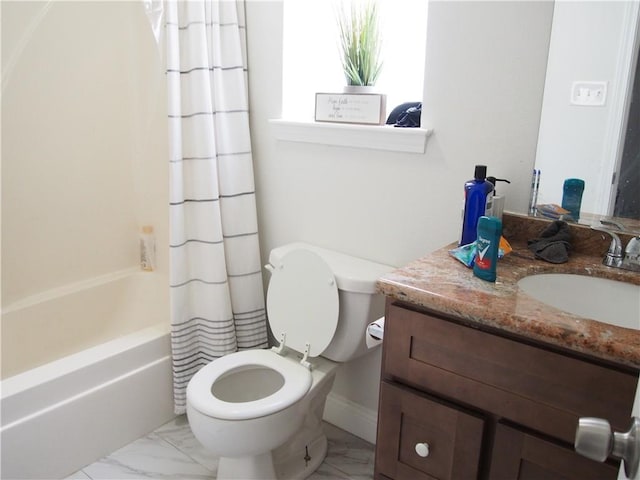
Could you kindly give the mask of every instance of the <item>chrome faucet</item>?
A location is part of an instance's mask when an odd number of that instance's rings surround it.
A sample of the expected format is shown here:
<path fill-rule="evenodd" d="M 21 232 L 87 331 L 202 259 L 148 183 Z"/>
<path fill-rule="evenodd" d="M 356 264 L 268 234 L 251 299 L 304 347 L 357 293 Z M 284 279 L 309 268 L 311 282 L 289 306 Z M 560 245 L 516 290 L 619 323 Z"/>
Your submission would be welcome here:
<path fill-rule="evenodd" d="M 603 264 L 610 267 L 619 268 L 622 266 L 623 259 L 622 248 L 622 243 L 620 237 L 616 233 L 604 228 L 592 226 L 591 228 L 595 230 L 609 234 L 611 237 L 611 241 L 608 252 L 603 260 Z"/>
<path fill-rule="evenodd" d="M 591 229 L 606 233 L 611 237 L 611 242 L 608 251 L 603 260 L 603 264 L 610 267 L 636 271 L 640 271 L 640 235 L 632 238 L 628 243 L 623 256 L 622 242 L 619 236 L 613 231 L 600 227 L 592 226 Z"/>
<path fill-rule="evenodd" d="M 625 250 L 625 256 L 621 268 L 634 271 L 640 271 L 640 234 L 639 236 L 634 237 L 629 241 Z"/>

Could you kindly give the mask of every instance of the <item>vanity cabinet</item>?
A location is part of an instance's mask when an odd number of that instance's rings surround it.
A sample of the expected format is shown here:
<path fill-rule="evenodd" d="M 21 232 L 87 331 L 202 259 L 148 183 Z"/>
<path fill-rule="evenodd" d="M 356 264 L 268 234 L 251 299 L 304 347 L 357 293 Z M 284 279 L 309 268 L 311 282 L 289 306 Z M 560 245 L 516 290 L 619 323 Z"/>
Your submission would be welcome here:
<path fill-rule="evenodd" d="M 626 431 L 629 422 L 638 378 L 636 371 L 559 351 L 508 336 L 497 330 L 479 329 L 454 318 L 445 318 L 432 312 L 387 299 L 376 453 L 375 478 L 400 480 L 433 479 L 616 479 L 618 470 L 618 462 L 596 463 L 573 452 L 573 442 L 579 418 L 586 416 L 607 418 L 616 431 Z"/>

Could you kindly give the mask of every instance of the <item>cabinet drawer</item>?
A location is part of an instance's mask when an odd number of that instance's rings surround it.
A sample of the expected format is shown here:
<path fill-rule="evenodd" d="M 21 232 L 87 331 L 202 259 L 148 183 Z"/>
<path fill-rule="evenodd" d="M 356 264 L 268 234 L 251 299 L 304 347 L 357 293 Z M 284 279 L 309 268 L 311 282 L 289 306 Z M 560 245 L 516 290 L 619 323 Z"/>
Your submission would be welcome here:
<path fill-rule="evenodd" d="M 499 424 L 496 429 L 495 440 L 491 465 L 490 480 L 537 480 L 541 479 L 550 480 L 615 480 L 618 475 L 618 466 L 612 464 L 600 463 L 588 459 L 577 454 L 573 450 L 503 424 Z"/>
<path fill-rule="evenodd" d="M 384 377 L 397 380 L 494 414 L 520 424 L 551 435 L 572 444 L 579 416 L 607 417 L 616 430 L 625 431 L 629 422 L 637 381 L 637 375 L 595 364 L 532 346 L 435 317 L 403 308 L 388 302 L 385 329 Z"/>
<path fill-rule="evenodd" d="M 482 418 L 441 403 L 403 388 L 381 382 L 380 403 L 376 451 L 376 476 L 384 475 L 396 480 L 457 479 L 477 477 L 484 422 Z M 424 457 L 417 454 L 415 446 L 420 443 L 428 444 L 428 455 Z"/>

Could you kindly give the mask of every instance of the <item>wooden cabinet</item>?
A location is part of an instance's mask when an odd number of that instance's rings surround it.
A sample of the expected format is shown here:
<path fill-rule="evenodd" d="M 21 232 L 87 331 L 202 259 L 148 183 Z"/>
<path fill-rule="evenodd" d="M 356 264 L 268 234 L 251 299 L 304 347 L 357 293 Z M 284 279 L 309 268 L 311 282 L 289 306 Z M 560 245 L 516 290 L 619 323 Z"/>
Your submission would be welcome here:
<path fill-rule="evenodd" d="M 453 319 L 447 319 L 388 300 L 387 304 L 376 453 L 376 478 L 409 479 L 557 479 L 617 478 L 617 463 L 600 464 L 575 454 L 572 446 L 579 417 L 586 416 L 607 418 L 615 430 L 624 431 L 628 426 L 638 378 L 637 372 L 582 358 L 468 326 Z M 428 456 L 417 454 L 415 447 L 420 443 L 428 444 Z"/>
<path fill-rule="evenodd" d="M 618 466 L 607 463 L 598 463 L 576 454 L 573 450 L 554 442 L 506 425 L 498 424 L 495 434 L 491 463 L 490 478 L 498 479 L 531 480 L 551 480 L 576 479 L 588 480 L 617 479 Z"/>
<path fill-rule="evenodd" d="M 377 463 L 385 474 L 393 478 L 432 479 L 474 478 L 477 476 L 483 430 L 484 419 L 472 413 L 444 404 L 417 392 L 384 382 L 381 386 L 381 406 L 380 415 L 389 420 L 379 424 L 378 441 L 382 442 L 378 451 Z M 417 447 L 422 449 L 418 454 Z"/>

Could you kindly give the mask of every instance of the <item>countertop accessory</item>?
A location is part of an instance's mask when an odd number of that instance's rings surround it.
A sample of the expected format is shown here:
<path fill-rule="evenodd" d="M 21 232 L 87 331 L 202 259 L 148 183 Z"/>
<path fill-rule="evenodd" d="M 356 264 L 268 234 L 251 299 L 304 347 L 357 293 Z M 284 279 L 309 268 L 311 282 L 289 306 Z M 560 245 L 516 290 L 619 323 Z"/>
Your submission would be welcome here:
<path fill-rule="evenodd" d="M 540 204 L 536 206 L 536 215 L 556 220 L 564 220 L 571 217 L 569 211 L 556 204 Z"/>
<path fill-rule="evenodd" d="M 621 267 L 623 259 L 622 248 L 622 243 L 620 237 L 614 232 L 605 228 L 598 227 L 592 226 L 591 228 L 594 230 L 606 233 L 611 237 L 611 242 L 608 250 L 604 259 L 603 260 L 603 264 L 610 267 L 619 268 Z"/>
<path fill-rule="evenodd" d="M 622 267 L 624 269 L 635 271 L 640 271 L 640 234 L 639 236 L 634 237 L 629 241 L 625 250 L 625 256 L 623 260 Z"/>
<path fill-rule="evenodd" d="M 494 185 L 486 179 L 486 175 L 487 169 L 486 165 L 475 165 L 474 178 L 464 183 L 464 204 L 462 233 L 459 245 L 466 245 L 475 241 L 477 237 L 477 231 L 478 219 L 482 216 L 488 214 L 492 206 L 492 193 L 494 189 Z"/>
<path fill-rule="evenodd" d="M 568 261 L 568 253 L 571 246 L 571 232 L 567 222 L 556 220 L 543 230 L 538 238 L 528 240 L 528 249 L 533 252 L 536 257 L 551 263 L 560 264 Z"/>
<path fill-rule="evenodd" d="M 486 281 L 495 282 L 496 278 L 496 271 L 498 256 L 499 245 L 502 232 L 502 223 L 500 219 L 496 217 L 491 217 L 483 216 L 478 220 L 477 235 L 477 242 L 476 255 L 473 270 L 475 276 Z"/>
<path fill-rule="evenodd" d="M 541 171 L 537 169 L 534 169 L 533 172 L 531 184 L 531 188 L 529 206 L 529 215 L 536 215 L 536 208 L 540 181 L 540 177 Z"/>
<path fill-rule="evenodd" d="M 622 242 L 619 236 L 614 232 L 605 228 L 594 226 L 590 227 L 594 230 L 606 233 L 611 237 L 611 242 L 608 250 L 603 260 L 603 264 L 610 267 L 634 271 L 640 271 L 640 235 L 632 238 L 628 243 L 623 255 L 623 251 Z"/>
<path fill-rule="evenodd" d="M 511 183 L 508 179 L 497 178 L 492 176 L 488 176 L 486 180 L 494 185 L 493 199 L 492 204 L 492 216 L 502 219 L 504 209 L 505 201 L 505 196 L 497 193 L 497 182 L 505 182 L 509 184 Z"/>
<path fill-rule="evenodd" d="M 571 218 L 576 222 L 579 220 L 582 197 L 585 186 L 584 180 L 575 178 L 565 179 L 563 186 L 562 208 L 570 211 Z"/>

